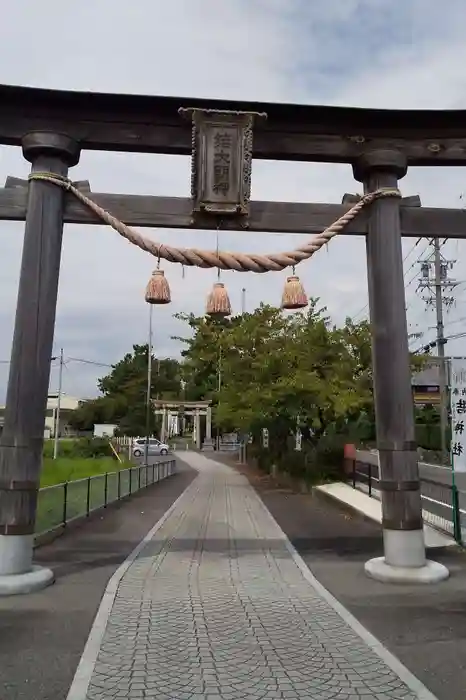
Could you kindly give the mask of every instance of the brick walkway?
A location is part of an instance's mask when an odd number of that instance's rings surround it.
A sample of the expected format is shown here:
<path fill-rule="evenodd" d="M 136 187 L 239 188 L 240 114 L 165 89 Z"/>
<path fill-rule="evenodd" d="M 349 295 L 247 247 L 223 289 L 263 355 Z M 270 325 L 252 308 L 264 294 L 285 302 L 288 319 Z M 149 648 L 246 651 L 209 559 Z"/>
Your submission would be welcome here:
<path fill-rule="evenodd" d="M 432 695 L 331 597 L 311 575 L 246 479 L 227 467 L 197 454 L 189 453 L 182 458 L 201 472 L 123 575 L 113 599 L 98 617 L 67 700 L 99 700 L 114 698 L 156 698 L 160 700 L 229 700 L 305 698 L 319 700 L 370 700 L 433 699 Z"/>

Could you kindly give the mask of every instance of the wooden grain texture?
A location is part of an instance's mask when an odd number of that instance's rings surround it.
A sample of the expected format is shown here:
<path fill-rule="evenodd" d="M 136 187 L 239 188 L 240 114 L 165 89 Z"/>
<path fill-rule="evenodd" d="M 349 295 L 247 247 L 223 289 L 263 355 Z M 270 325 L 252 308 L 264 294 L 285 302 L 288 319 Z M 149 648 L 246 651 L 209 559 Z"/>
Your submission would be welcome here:
<path fill-rule="evenodd" d="M 19 188 L 19 189 L 28 187 L 29 181 L 23 178 L 19 178 L 14 176 L 7 176 L 5 183 L 5 188 Z M 73 186 L 84 193 L 90 193 L 91 191 L 90 184 L 88 180 L 80 180 L 76 181 L 72 181 Z"/>
<path fill-rule="evenodd" d="M 101 206 L 128 225 L 142 227 L 187 229 L 216 228 L 213 222 L 208 220 L 201 226 L 192 224 L 192 199 L 184 198 L 93 193 L 89 196 Z M 348 210 L 350 205 L 252 201 L 248 231 L 257 232 L 311 234 L 320 233 Z M 466 238 L 466 211 L 459 209 L 428 208 L 413 206 L 407 197 L 407 205 L 401 207 L 401 228 L 403 236 L 414 237 Z M 0 220 L 15 221 L 25 221 L 27 206 L 27 192 L 23 187 L 10 185 L 0 190 Z M 99 219 L 70 194 L 67 194 L 64 218 L 65 223 L 100 225 Z M 362 212 L 340 235 L 365 235 L 367 231 L 367 212 Z M 230 230 L 243 230 L 238 225 L 230 225 Z"/>
<path fill-rule="evenodd" d="M 403 151 L 410 165 L 453 165 L 466 163 L 466 110 L 387 110 L 212 100 L 177 97 L 122 95 L 47 90 L 12 86 L 0 86 L 0 144 L 20 145 L 22 136 L 29 131 L 50 130 L 72 136 L 86 149 L 190 155 L 191 151 L 191 126 L 177 114 L 180 107 L 187 107 L 265 112 L 269 118 L 254 128 L 254 157 L 264 159 L 352 163 L 368 149 L 393 149 Z"/>
<path fill-rule="evenodd" d="M 369 302 L 372 339 L 372 353 L 374 381 L 374 398 L 382 496 L 382 526 L 390 530 L 422 530 L 422 513 L 417 453 L 416 449 L 410 363 L 409 359 L 402 249 L 400 231 L 400 201 L 395 199 L 386 199 L 374 202 L 368 224 L 368 234 L 366 238 Z M 371 191 L 375 188 L 399 186 L 395 172 L 367 171 L 365 186 L 365 191 Z"/>
<path fill-rule="evenodd" d="M 23 250 L 3 428 L 0 440 L 0 481 L 3 486 L 0 490 L 0 534 L 20 535 L 34 532 L 37 497 L 42 461 L 43 441 L 53 342 L 62 244 L 63 224 L 64 190 L 45 182 L 33 181 L 27 190 L 23 187 L 6 190 L 15 193 L 27 194 L 28 198 Z M 79 148 L 65 136 L 54 138 L 53 147 L 41 135 L 36 139 L 31 134 L 27 143 L 39 153 L 38 146 L 43 150 L 33 160 L 32 170 L 36 172 L 52 172 L 67 176 L 69 160 L 76 160 Z M 24 147 L 25 157 L 29 150 Z"/>

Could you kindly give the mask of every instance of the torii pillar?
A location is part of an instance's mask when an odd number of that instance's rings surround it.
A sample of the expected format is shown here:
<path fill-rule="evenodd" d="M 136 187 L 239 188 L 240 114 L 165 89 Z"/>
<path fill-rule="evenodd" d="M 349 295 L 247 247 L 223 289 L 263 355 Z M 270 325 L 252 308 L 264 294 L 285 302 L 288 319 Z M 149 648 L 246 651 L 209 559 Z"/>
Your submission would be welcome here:
<path fill-rule="evenodd" d="M 197 450 L 201 450 L 201 441 L 200 418 L 200 412 L 199 408 L 195 408 L 194 419 L 194 433 L 193 437 L 195 438 L 195 445 Z"/>
<path fill-rule="evenodd" d="M 212 437 L 212 409 L 209 405 L 206 410 L 206 429 L 205 438 L 203 442 L 202 449 L 204 451 L 214 451 L 214 443 Z"/>
<path fill-rule="evenodd" d="M 407 327 L 400 219 L 400 199 L 394 197 L 380 199 L 371 204 L 368 221 L 367 250 L 368 284 L 372 342 L 374 394 L 382 503 L 382 517 L 384 556 L 368 561 L 365 566 L 366 574 L 380 581 L 393 582 L 433 583 L 448 578 L 449 572 L 442 564 L 426 560 L 418 463 L 411 384 L 411 374 Z M 364 184 L 365 193 L 382 188 L 398 188 L 398 182 L 407 172 L 407 157 L 398 150 L 375 150 L 362 155 L 353 166 L 354 177 Z"/>
<path fill-rule="evenodd" d="M 31 592 L 49 585 L 55 579 L 52 570 L 33 565 L 33 552 L 38 493 L 42 460 L 45 420 L 54 332 L 62 244 L 65 191 L 53 184 L 33 179 L 29 185 L 26 219 L 18 296 L 7 395 L 4 428 L 0 441 L 0 596 Z M 79 163 L 80 145 L 66 135 L 45 131 L 26 134 L 22 140 L 23 155 L 32 164 L 31 173 L 49 173 L 64 177 L 68 175 L 68 168 Z"/>

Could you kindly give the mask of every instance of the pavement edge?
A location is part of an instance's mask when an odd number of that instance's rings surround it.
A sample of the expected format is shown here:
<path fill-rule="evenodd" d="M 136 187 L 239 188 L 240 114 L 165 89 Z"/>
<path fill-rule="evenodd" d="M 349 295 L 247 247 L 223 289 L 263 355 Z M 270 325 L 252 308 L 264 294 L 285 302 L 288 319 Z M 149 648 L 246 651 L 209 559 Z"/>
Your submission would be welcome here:
<path fill-rule="evenodd" d="M 177 498 L 113 574 L 109 580 L 95 617 L 82 655 L 69 690 L 65 700 L 85 700 L 108 621 L 118 589 L 120 582 L 124 575 L 140 553 L 173 512 L 182 498 L 197 480 L 197 475 Z"/>
<path fill-rule="evenodd" d="M 397 657 L 393 654 L 343 606 L 318 580 L 312 573 L 310 569 L 264 503 L 255 489 L 251 486 L 262 506 L 267 512 L 277 528 L 283 533 L 285 545 L 293 560 L 300 570 L 305 578 L 319 594 L 340 616 L 368 646 L 405 684 L 416 696 L 416 700 L 438 700 L 414 674 L 405 667 Z"/>

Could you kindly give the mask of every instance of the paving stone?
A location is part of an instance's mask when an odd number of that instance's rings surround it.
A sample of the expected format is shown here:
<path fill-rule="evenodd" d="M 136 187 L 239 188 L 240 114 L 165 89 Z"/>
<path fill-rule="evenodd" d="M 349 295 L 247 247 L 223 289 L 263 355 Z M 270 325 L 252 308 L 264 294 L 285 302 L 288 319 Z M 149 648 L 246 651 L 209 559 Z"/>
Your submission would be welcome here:
<path fill-rule="evenodd" d="M 183 456 L 200 474 L 190 485 L 154 537 L 142 550 L 123 576 L 107 624 L 86 699 L 123 698 L 153 698 L 177 700 L 268 700 L 282 699 L 339 700 L 375 698 L 382 700 L 415 700 L 420 697 L 402 681 L 381 656 L 377 655 L 305 577 L 286 547 L 285 537 L 246 479 L 229 468 L 197 454 Z"/>

